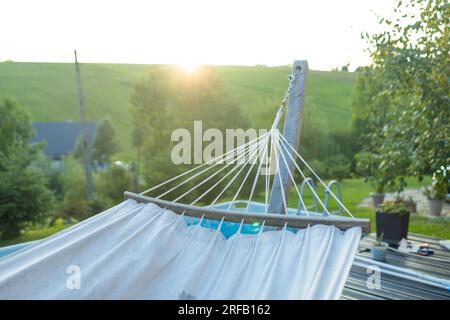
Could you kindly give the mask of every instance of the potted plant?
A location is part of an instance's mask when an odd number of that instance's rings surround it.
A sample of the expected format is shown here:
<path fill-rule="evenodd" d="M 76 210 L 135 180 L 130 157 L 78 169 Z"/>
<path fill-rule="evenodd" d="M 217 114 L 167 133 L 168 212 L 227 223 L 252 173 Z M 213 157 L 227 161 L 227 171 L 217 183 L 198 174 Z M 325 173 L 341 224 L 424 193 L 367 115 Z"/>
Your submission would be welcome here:
<path fill-rule="evenodd" d="M 373 259 L 379 261 L 385 261 L 388 249 L 388 243 L 382 241 L 383 235 L 382 233 L 380 236 L 381 237 L 377 237 L 374 244 L 370 249 L 372 254 Z"/>
<path fill-rule="evenodd" d="M 434 172 L 431 185 L 424 189 L 424 193 L 428 200 L 430 214 L 434 216 L 440 216 L 441 214 L 444 203 L 447 197 L 448 180 L 447 175 L 447 171 L 448 167 L 446 168 L 442 166 L 441 168 Z"/>
<path fill-rule="evenodd" d="M 408 233 L 409 221 L 409 216 L 410 214 L 403 202 L 397 201 L 386 201 L 382 203 L 376 212 L 376 222 L 377 236 L 380 237 L 383 233 L 384 239 L 388 244 L 393 246 L 397 246 L 403 238 L 407 238 Z"/>

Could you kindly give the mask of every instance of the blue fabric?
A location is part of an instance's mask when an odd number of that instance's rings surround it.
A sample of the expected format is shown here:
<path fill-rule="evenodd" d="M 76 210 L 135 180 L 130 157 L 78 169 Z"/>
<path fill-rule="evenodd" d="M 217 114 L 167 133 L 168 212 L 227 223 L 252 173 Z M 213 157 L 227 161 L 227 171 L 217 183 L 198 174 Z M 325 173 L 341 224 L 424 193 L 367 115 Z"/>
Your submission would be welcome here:
<path fill-rule="evenodd" d="M 0 248 L 0 258 L 7 255 L 19 250 L 28 246 L 37 241 L 31 241 L 29 242 L 25 242 L 13 245 Z"/>

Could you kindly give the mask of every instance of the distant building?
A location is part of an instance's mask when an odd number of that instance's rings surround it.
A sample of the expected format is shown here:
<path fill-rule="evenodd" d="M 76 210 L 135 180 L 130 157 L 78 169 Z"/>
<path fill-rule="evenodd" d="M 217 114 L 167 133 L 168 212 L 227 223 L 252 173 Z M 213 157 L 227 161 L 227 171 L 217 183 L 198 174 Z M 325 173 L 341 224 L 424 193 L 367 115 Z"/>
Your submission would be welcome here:
<path fill-rule="evenodd" d="M 30 143 L 45 141 L 46 145 L 44 151 L 45 155 L 50 158 L 56 160 L 61 159 L 62 156 L 68 155 L 73 152 L 78 138 L 81 134 L 81 123 L 79 122 L 65 121 L 67 122 L 35 122 L 32 124 L 36 132 L 36 134 Z M 92 145 L 96 129 L 96 122 L 87 122 L 88 142 L 92 147 Z"/>

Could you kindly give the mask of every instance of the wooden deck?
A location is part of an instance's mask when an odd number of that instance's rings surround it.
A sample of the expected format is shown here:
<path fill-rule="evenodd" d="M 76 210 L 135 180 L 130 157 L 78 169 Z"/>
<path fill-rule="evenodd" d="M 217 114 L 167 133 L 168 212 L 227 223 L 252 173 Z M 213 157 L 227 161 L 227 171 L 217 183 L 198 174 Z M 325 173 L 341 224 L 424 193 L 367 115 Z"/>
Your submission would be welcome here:
<path fill-rule="evenodd" d="M 366 284 L 369 275 L 366 268 L 353 265 L 345 286 L 341 299 L 346 300 L 350 299 L 375 300 L 406 300 L 413 299 L 417 300 L 428 299 L 438 300 L 445 299 L 450 300 L 450 291 L 423 284 L 410 280 L 403 279 L 398 277 L 381 273 L 381 289 L 369 289 Z M 410 233 L 408 237 L 410 241 L 421 243 L 428 243 L 434 251 L 433 255 L 426 257 L 410 254 L 406 254 L 389 250 L 386 260 L 388 264 L 406 268 L 444 279 L 450 279 L 450 251 L 443 248 L 438 243 L 439 239 L 433 238 L 426 236 Z M 358 256 L 372 258 L 369 249 L 374 240 L 374 236 L 370 235 L 361 240 L 358 250 Z"/>

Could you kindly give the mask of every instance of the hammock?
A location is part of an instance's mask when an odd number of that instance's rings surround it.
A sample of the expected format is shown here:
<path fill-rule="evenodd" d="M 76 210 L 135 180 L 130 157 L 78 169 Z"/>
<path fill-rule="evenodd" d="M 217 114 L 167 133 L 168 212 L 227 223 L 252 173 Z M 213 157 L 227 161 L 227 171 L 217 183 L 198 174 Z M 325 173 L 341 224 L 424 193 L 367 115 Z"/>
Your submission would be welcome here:
<path fill-rule="evenodd" d="M 362 232 L 369 232 L 370 225 L 368 219 L 355 219 L 342 202 L 312 169 L 297 151 L 307 68 L 306 62 L 295 61 L 288 89 L 271 128 L 267 133 L 224 154 L 140 193 L 125 192 L 126 200 L 122 203 L 0 260 L 0 299 L 338 299 L 344 287 Z M 320 198 L 305 170 L 309 171 L 347 216 L 333 214 Z M 300 177 L 322 208 L 321 212 L 309 210 L 295 177 Z M 298 209 L 289 208 L 288 204 L 291 185 L 298 196 Z M 263 203 L 252 201 L 259 187 L 264 186 Z M 276 129 L 288 105 L 283 135 Z M 188 204 L 180 202 L 194 193 L 198 194 Z M 247 201 L 240 199 L 244 189 L 248 191 Z M 262 170 L 272 170 L 276 173 L 262 175 Z M 204 203 L 205 198 L 212 199 L 209 203 Z"/>

